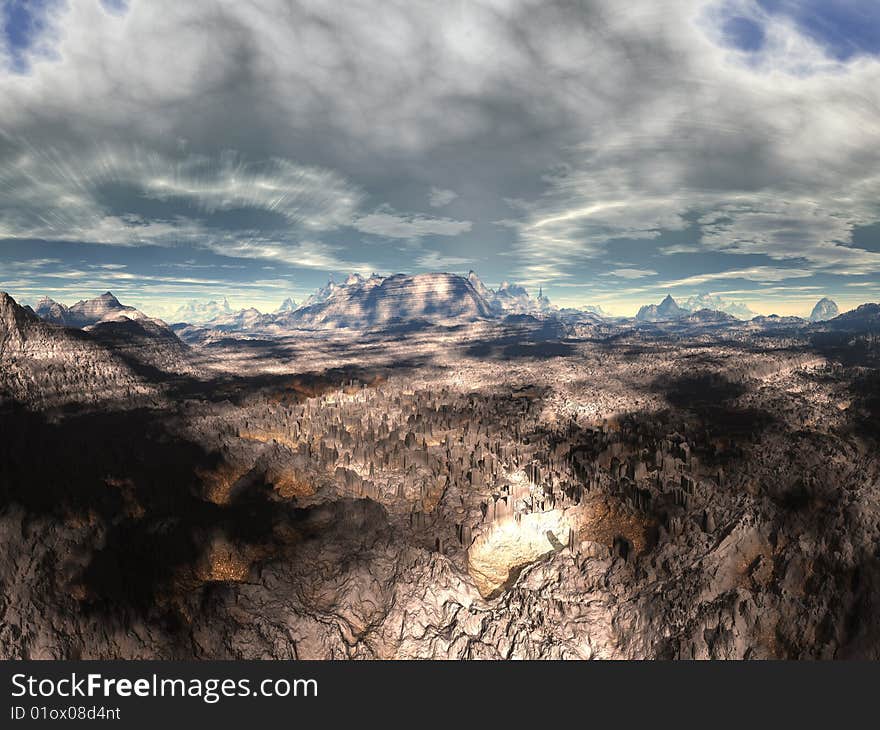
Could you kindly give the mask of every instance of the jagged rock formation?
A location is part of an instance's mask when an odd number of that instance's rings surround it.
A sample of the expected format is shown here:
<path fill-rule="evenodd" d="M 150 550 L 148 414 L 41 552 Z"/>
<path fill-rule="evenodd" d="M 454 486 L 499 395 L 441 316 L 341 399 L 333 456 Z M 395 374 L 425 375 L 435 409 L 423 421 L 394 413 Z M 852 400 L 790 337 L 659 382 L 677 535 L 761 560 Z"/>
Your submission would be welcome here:
<path fill-rule="evenodd" d="M 640 308 L 636 316 L 636 320 L 647 322 L 655 322 L 675 320 L 687 315 L 689 312 L 678 305 L 671 295 L 667 295 L 659 305 L 645 305 Z"/>
<path fill-rule="evenodd" d="M 47 322 L 88 331 L 93 341 L 105 345 L 114 355 L 126 359 L 130 364 L 151 366 L 169 372 L 190 371 L 188 348 L 164 321 L 149 317 L 135 308 L 123 305 L 112 293 L 107 292 L 96 299 L 81 301 L 69 307 L 45 297 L 40 300 L 35 313 Z"/>
<path fill-rule="evenodd" d="M 155 392 L 123 360 L 86 333 L 47 323 L 15 302 L 8 294 L 0 291 L 0 402 L 12 400 L 45 407 L 73 402 L 130 401 Z"/>
<path fill-rule="evenodd" d="M 42 297 L 38 302 L 34 310 L 35 314 L 46 321 L 73 327 L 77 326 L 74 320 L 74 316 L 69 313 L 68 307 L 47 297 Z"/>
<path fill-rule="evenodd" d="M 541 289 L 535 298 L 523 286 L 504 281 L 495 290 L 488 288 L 474 271 L 469 271 L 468 280 L 474 288 L 486 301 L 494 312 L 500 315 L 518 314 L 539 315 L 553 313 L 555 309 Z"/>
<path fill-rule="evenodd" d="M 34 313 L 42 319 L 50 323 L 83 329 L 103 322 L 129 320 L 134 320 L 151 323 L 147 327 L 163 327 L 171 331 L 163 321 L 150 317 L 133 307 L 124 305 L 109 291 L 94 299 L 80 301 L 70 307 L 46 297 L 40 299 Z"/>
<path fill-rule="evenodd" d="M 336 293 L 340 290 L 347 287 L 353 287 L 357 289 L 369 289 L 380 284 L 384 278 L 374 273 L 368 279 L 357 273 L 350 274 L 343 284 L 338 284 L 331 278 L 329 282 L 307 298 L 302 306 L 308 307 L 325 302 Z"/>
<path fill-rule="evenodd" d="M 26 341 L 39 329 L 39 320 L 37 316 L 20 306 L 5 292 L 0 292 L 0 353 L 10 355 L 21 349 Z"/>
<path fill-rule="evenodd" d="M 816 303 L 809 318 L 811 322 L 820 322 L 832 319 L 838 316 L 839 312 L 837 304 L 828 297 L 824 297 Z"/>
<path fill-rule="evenodd" d="M 473 287 L 478 294 L 488 301 L 490 301 L 493 296 L 493 291 L 485 285 L 477 273 L 472 270 L 470 270 L 467 277 Z"/>
<path fill-rule="evenodd" d="M 82 328 L 96 323 L 106 318 L 122 315 L 133 318 L 145 316 L 133 307 L 122 305 L 116 297 L 109 291 L 92 300 L 82 300 L 69 307 L 45 297 L 40 300 L 35 310 L 36 314 L 46 321 L 71 327 Z"/>
<path fill-rule="evenodd" d="M 94 299 L 80 301 L 70 307 L 68 313 L 72 316 L 76 326 L 83 327 L 97 323 L 105 319 L 112 318 L 122 315 L 132 318 L 140 316 L 145 316 L 133 307 L 123 305 L 110 291 Z"/>
<path fill-rule="evenodd" d="M 288 296 L 276 311 L 275 314 L 281 314 L 295 311 L 297 309 L 297 305 L 294 299 Z"/>

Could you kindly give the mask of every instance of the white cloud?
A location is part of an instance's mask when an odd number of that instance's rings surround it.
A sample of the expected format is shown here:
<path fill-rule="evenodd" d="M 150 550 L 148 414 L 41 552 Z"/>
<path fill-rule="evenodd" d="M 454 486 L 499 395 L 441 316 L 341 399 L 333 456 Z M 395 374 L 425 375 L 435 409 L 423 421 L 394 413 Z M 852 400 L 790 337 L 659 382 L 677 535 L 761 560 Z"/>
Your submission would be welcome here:
<path fill-rule="evenodd" d="M 776 282 L 813 276 L 814 272 L 808 269 L 780 268 L 765 266 L 756 266 L 749 268 L 723 271 L 689 276 L 674 280 L 665 281 L 657 286 L 661 288 L 681 288 L 701 285 L 709 282 L 739 279 L 743 279 L 758 282 Z"/>
<path fill-rule="evenodd" d="M 430 235 L 449 236 L 455 236 L 470 230 L 473 224 L 468 221 L 459 221 L 446 218 L 438 218 L 420 215 L 401 214 L 385 206 L 373 212 L 355 219 L 353 226 L 361 232 L 388 238 L 413 239 Z"/>
<path fill-rule="evenodd" d="M 429 196 L 429 204 L 433 207 L 443 207 L 447 205 L 457 198 L 458 194 L 454 191 L 451 190 L 432 187 Z"/>
<path fill-rule="evenodd" d="M 435 271 L 444 271 L 457 270 L 462 266 L 472 264 L 475 260 L 465 257 L 446 255 L 437 251 L 426 251 L 416 259 L 416 266 L 420 268 Z"/>
<path fill-rule="evenodd" d="M 207 248 L 221 255 L 235 258 L 264 260 L 288 264 L 296 267 L 328 271 L 351 270 L 362 270 L 375 268 L 368 263 L 349 261 L 342 257 L 338 249 L 318 241 L 281 242 L 266 239 L 252 238 L 247 240 L 234 237 L 227 237 L 221 240 L 213 240 L 205 244 Z"/>
<path fill-rule="evenodd" d="M 612 276 L 632 280 L 657 275 L 657 271 L 649 269 L 621 268 L 607 272 L 602 276 Z"/>
<path fill-rule="evenodd" d="M 759 53 L 745 54 L 722 43 L 717 1 L 711 0 L 636 0 L 622 13 L 617 0 L 576 3 L 528 0 L 457 3 L 352 1 L 343 6 L 318 0 L 196 3 L 154 0 L 132 3 L 126 15 L 105 12 L 97 1 L 57 4 L 46 36 L 38 40 L 28 75 L 0 73 L 0 236 L 89 239 L 122 246 L 184 243 L 272 261 L 298 260 L 317 268 L 354 260 L 352 252 L 320 243 L 322 233 L 347 227 L 392 240 L 468 234 L 481 223 L 415 215 L 384 206 L 367 213 L 392 187 L 420 189 L 467 164 L 461 179 L 480 176 L 462 195 L 478 188 L 489 202 L 519 196 L 510 214 L 509 275 L 526 283 L 573 282 L 591 276 L 589 266 L 618 238 L 641 239 L 646 252 L 724 254 L 719 264 L 747 255 L 749 264 L 730 263 L 731 269 L 773 276 L 749 265 L 765 256 L 786 272 L 874 274 L 880 270 L 880 254 L 851 246 L 853 228 L 880 220 L 880 130 L 875 120 L 880 101 L 880 60 L 869 55 L 841 64 L 780 16 L 766 14 L 753 0 L 736 0 L 737 12 L 761 22 L 767 41 Z M 157 202 L 184 198 L 206 216 L 245 207 L 279 215 L 292 229 L 288 236 L 257 233 L 230 237 L 190 218 L 124 216 L 107 208 L 98 192 L 107 185 L 133 186 Z M 684 231 L 695 225 L 695 244 L 663 244 L 662 231 Z M 453 191 L 433 188 L 427 202 L 437 209 L 450 202 Z M 0 46 L 0 64 L 11 64 L 10 49 Z M 622 269 L 643 270 L 662 264 L 646 261 Z M 232 146 L 242 154 L 220 154 Z"/>

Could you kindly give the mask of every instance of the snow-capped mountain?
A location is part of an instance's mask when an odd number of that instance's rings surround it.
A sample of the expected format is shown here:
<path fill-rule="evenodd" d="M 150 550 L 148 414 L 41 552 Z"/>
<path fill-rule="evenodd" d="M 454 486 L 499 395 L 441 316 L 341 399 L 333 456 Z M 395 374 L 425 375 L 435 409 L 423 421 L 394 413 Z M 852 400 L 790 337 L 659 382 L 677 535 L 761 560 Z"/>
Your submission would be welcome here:
<path fill-rule="evenodd" d="M 469 280 L 460 276 L 444 273 L 410 275 L 398 274 L 383 278 L 374 275 L 366 279 L 356 274 L 348 278 L 343 285 L 332 282 L 307 300 L 306 304 L 290 314 L 282 315 L 290 326 L 329 328 L 354 327 L 380 327 L 404 322 L 421 321 L 442 324 L 454 324 L 491 318 L 494 313 L 484 297 L 479 294 Z"/>
<path fill-rule="evenodd" d="M 134 307 L 123 304 L 109 291 L 98 297 L 88 300 L 82 300 L 68 307 L 47 297 L 41 298 L 33 311 L 38 317 L 47 322 L 80 329 L 84 329 L 103 322 L 127 319 L 137 321 L 148 321 L 167 329 L 167 325 L 161 320 L 150 317 Z"/>
<path fill-rule="evenodd" d="M 34 312 L 43 322 L 83 330 L 91 335 L 92 340 L 109 346 L 112 351 L 125 354 L 153 366 L 168 369 L 179 369 L 185 356 L 185 347 L 172 330 L 163 320 L 150 317 L 134 307 L 123 305 L 110 291 L 94 299 L 81 301 L 69 307 L 45 297 L 39 301 Z"/>
<path fill-rule="evenodd" d="M 280 306 L 275 312 L 275 314 L 280 314 L 297 310 L 297 305 L 295 301 L 292 297 L 289 297 L 284 300 Z"/>
<path fill-rule="evenodd" d="M 222 314 L 204 323 L 209 326 L 227 330 L 249 330 L 258 328 L 258 326 L 272 319 L 273 315 L 265 315 L 255 308 L 252 307 L 232 312 Z"/>
<path fill-rule="evenodd" d="M 827 297 L 823 297 L 816 304 L 813 309 L 809 318 L 811 322 L 819 322 L 833 319 L 839 315 L 839 310 L 838 306 L 834 301 Z"/>
<path fill-rule="evenodd" d="M 222 316 L 232 314 L 233 311 L 227 299 L 224 297 L 221 303 L 213 300 L 208 302 L 201 302 L 194 300 L 187 303 L 178 308 L 172 317 L 172 321 L 176 322 L 197 323 L 203 323 Z"/>
<path fill-rule="evenodd" d="M 679 319 L 689 314 L 690 311 L 679 306 L 671 295 L 667 295 L 659 305 L 646 305 L 641 307 L 636 315 L 636 319 L 640 321 L 650 322 L 667 321 Z"/>
<path fill-rule="evenodd" d="M 704 292 L 688 298 L 681 305 L 682 308 L 695 312 L 705 309 L 729 314 L 739 319 L 745 320 L 749 320 L 756 316 L 756 313 L 751 310 L 744 302 L 736 302 L 727 300 L 718 295 L 714 295 L 708 292 Z"/>
<path fill-rule="evenodd" d="M 114 295 L 109 291 L 94 299 L 88 300 L 82 300 L 69 307 L 46 297 L 40 299 L 34 311 L 42 319 L 51 323 L 80 328 L 95 324 L 108 317 L 123 314 L 133 318 L 145 316 L 133 307 L 122 305 Z"/>
<path fill-rule="evenodd" d="M 68 326 L 75 326 L 72 322 L 72 317 L 67 306 L 52 299 L 44 296 L 38 301 L 34 310 L 35 314 L 43 320 L 57 324 L 62 324 Z"/>
<path fill-rule="evenodd" d="M 342 282 L 331 279 L 299 305 L 288 297 L 275 312 L 264 314 L 253 308 L 232 312 L 224 299 L 222 308 L 214 317 L 204 317 L 212 311 L 210 305 L 190 305 L 175 331 L 188 331 L 188 338 L 197 330 L 215 329 L 219 331 L 276 334 L 303 328 L 369 328 L 424 323 L 453 325 L 483 319 L 498 319 L 513 315 L 526 315 L 536 317 L 563 317 L 561 313 L 540 290 L 535 297 L 520 285 L 504 282 L 495 290 L 486 286 L 475 272 L 471 271 L 467 277 L 446 273 L 430 273 L 415 275 L 398 274 L 390 276 L 351 274 Z M 608 316 L 598 307 L 587 307 L 582 310 L 566 310 L 569 316 L 603 317 Z M 182 325 L 186 323 L 196 326 L 192 333 Z"/>
<path fill-rule="evenodd" d="M 603 310 L 601 306 L 597 305 L 586 305 L 580 308 L 582 312 L 593 314 L 603 318 L 608 318 L 613 316 Z"/>
<path fill-rule="evenodd" d="M 668 321 L 682 319 L 693 313 L 697 313 L 705 311 L 723 313 L 741 320 L 750 320 L 757 315 L 745 303 L 729 301 L 720 296 L 705 292 L 690 297 L 679 304 L 671 295 L 667 295 L 659 305 L 648 305 L 642 306 L 636 316 L 636 320 L 651 322 Z"/>
<path fill-rule="evenodd" d="M 496 314 L 528 314 L 535 315 L 551 313 L 555 308 L 540 289 L 537 297 L 532 296 L 524 286 L 503 281 L 495 291 L 486 286 L 474 271 L 470 271 L 467 278 L 474 290 L 482 296 Z"/>
<path fill-rule="evenodd" d="M 309 307 L 326 301 L 337 293 L 350 287 L 367 288 L 378 285 L 383 281 L 383 277 L 373 273 L 368 279 L 357 273 L 353 273 L 347 277 L 344 283 L 339 284 L 331 277 L 327 284 L 317 290 L 304 301 L 301 307 Z"/>
<path fill-rule="evenodd" d="M 70 307 L 69 311 L 80 323 L 81 327 L 97 323 L 111 316 L 123 314 L 132 318 L 136 318 L 145 316 L 133 307 L 124 305 L 109 291 L 94 299 L 80 301 Z"/>
<path fill-rule="evenodd" d="M 489 302 L 495 293 L 492 290 L 485 286 L 480 277 L 472 269 L 468 274 L 467 278 L 476 292 L 481 296 Z"/>

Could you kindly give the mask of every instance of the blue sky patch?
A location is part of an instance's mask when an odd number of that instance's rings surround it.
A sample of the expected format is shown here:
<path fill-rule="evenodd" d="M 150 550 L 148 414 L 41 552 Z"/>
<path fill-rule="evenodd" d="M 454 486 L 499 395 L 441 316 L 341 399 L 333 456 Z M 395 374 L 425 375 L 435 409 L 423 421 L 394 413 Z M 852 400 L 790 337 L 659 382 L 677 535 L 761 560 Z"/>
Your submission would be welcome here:
<path fill-rule="evenodd" d="M 725 19 L 722 28 L 723 36 L 727 44 L 744 51 L 754 52 L 759 50 L 764 46 L 765 36 L 763 29 L 759 23 L 749 18 L 741 16 L 732 16 Z"/>
<path fill-rule="evenodd" d="M 813 41 L 823 48 L 830 58 L 844 63 L 862 55 L 880 55 L 880 5 L 874 0 L 755 0 L 755 15 L 744 13 L 740 6 L 727 3 L 723 5 L 720 17 L 722 38 L 729 46 L 748 52 L 756 52 L 762 49 L 765 39 L 765 32 L 761 24 L 762 17 L 785 19 L 792 23 L 799 33 Z"/>
<path fill-rule="evenodd" d="M 792 20 L 800 32 L 825 48 L 829 55 L 839 61 L 847 61 L 859 55 L 880 55 L 880 5 L 874 0 L 758 0 L 759 6 L 768 14 L 786 16 Z"/>
<path fill-rule="evenodd" d="M 48 11 L 60 4 L 61 0 L 8 0 L 0 6 L 3 40 L 10 54 L 13 70 L 23 74 L 28 68 L 28 53 L 41 34 L 46 30 Z"/>

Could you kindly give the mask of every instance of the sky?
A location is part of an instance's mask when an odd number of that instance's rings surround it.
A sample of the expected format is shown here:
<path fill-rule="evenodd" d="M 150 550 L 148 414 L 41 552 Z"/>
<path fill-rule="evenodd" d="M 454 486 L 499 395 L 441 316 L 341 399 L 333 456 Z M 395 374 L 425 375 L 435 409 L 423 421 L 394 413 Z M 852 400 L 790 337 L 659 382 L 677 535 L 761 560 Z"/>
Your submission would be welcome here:
<path fill-rule="evenodd" d="M 559 306 L 599 305 L 613 314 L 632 315 L 641 304 L 707 292 L 747 303 L 756 313 L 807 314 L 818 298 L 828 294 L 844 309 L 880 299 L 880 14 L 876 0 L 612 0 L 358 1 L 0 0 L 0 287 L 27 304 L 45 295 L 69 304 L 108 291 L 151 314 L 168 317 L 183 301 L 228 298 L 233 306 L 273 310 L 289 295 L 300 301 L 333 275 L 477 271 L 489 287 L 507 279 L 543 291 Z"/>

